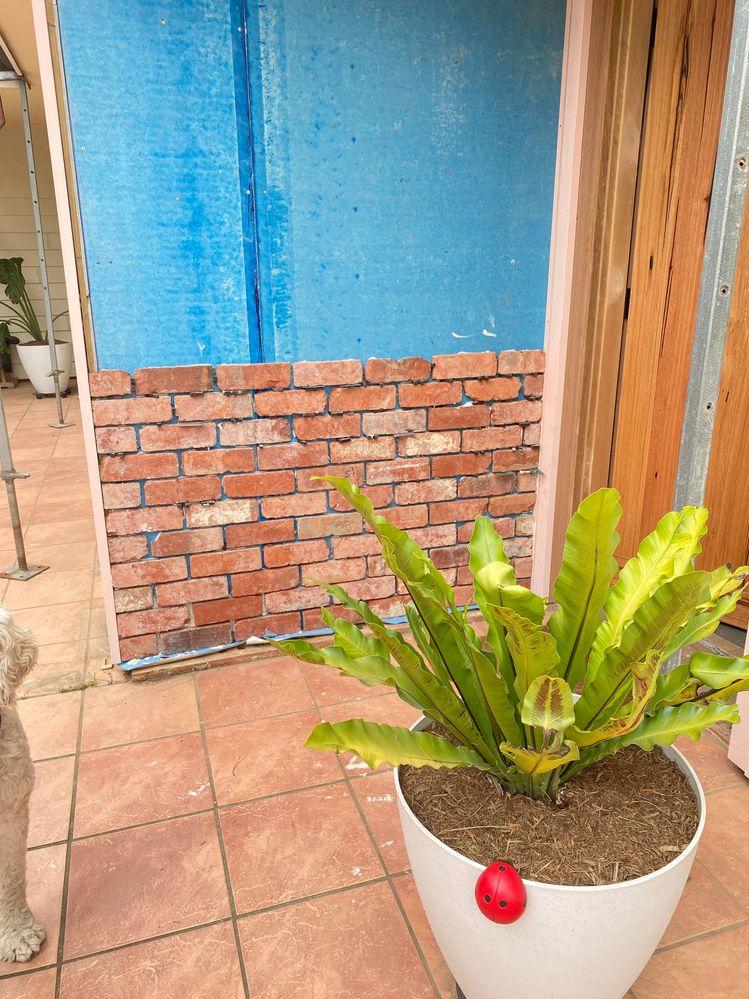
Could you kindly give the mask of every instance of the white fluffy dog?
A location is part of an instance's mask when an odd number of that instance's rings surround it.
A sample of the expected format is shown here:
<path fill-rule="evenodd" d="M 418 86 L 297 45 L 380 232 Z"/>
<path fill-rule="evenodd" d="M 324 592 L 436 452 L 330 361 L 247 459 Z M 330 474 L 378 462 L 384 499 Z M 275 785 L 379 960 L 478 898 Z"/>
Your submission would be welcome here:
<path fill-rule="evenodd" d="M 34 782 L 34 771 L 27 740 L 16 707 L 16 690 L 35 664 L 37 653 L 36 644 L 28 631 L 16 625 L 7 611 L 0 607 L 0 961 L 28 961 L 40 948 L 45 938 L 45 931 L 35 921 L 26 901 L 26 852 L 29 817 L 29 801 Z"/>

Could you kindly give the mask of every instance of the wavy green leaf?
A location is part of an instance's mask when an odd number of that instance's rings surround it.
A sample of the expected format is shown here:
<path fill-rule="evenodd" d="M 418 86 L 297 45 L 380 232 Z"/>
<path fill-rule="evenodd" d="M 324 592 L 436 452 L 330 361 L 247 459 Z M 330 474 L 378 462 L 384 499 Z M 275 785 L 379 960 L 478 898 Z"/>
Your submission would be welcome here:
<path fill-rule="evenodd" d="M 353 658 L 360 656 L 378 656 L 387 660 L 389 654 L 382 642 L 375 638 L 368 637 L 352 622 L 344 618 L 336 618 L 328 608 L 322 608 L 322 615 L 324 622 L 333 631 L 335 643 Z"/>
<path fill-rule="evenodd" d="M 689 661 L 687 666 L 692 676 L 700 683 L 714 691 L 726 691 L 730 688 L 730 696 L 742 690 L 749 689 L 749 660 L 745 657 L 732 658 L 704 653 L 696 653 Z"/>
<path fill-rule="evenodd" d="M 664 655 L 668 658 L 680 649 L 686 646 L 698 643 L 711 635 L 717 628 L 723 618 L 734 611 L 745 590 L 748 582 L 742 578 L 739 582 L 732 574 L 731 579 L 735 582 L 735 586 L 727 592 L 719 594 L 714 605 L 697 614 L 675 633 L 664 649 Z M 730 587 L 734 585 L 730 581 L 727 585 Z"/>
<path fill-rule="evenodd" d="M 490 518 L 482 515 L 476 518 L 468 547 L 469 555 L 469 566 L 474 579 L 482 568 L 493 563 L 500 562 L 510 566 L 509 560 L 504 550 L 503 540 L 496 530 Z M 514 572 L 511 568 L 513 580 L 515 582 Z"/>
<path fill-rule="evenodd" d="M 521 616 L 511 609 L 491 606 L 490 610 L 499 620 L 506 630 L 506 637 L 515 673 L 514 686 L 519 702 L 522 703 L 530 685 L 538 676 L 555 673 L 559 664 L 559 658 L 554 638 L 540 626 Z"/>
<path fill-rule="evenodd" d="M 692 699 L 697 692 L 699 681 L 695 680 L 691 675 L 688 664 L 681 664 L 668 673 L 659 675 L 656 680 L 655 690 L 647 709 L 647 714 L 653 714 L 662 707 L 678 704 Z"/>
<path fill-rule="evenodd" d="M 576 744 L 570 741 L 565 741 L 560 748 L 556 749 L 547 748 L 539 750 L 515 746 L 505 743 L 500 746 L 501 751 L 524 773 L 531 777 L 545 774 L 579 759 L 579 750 Z"/>
<path fill-rule="evenodd" d="M 521 717 L 523 723 L 541 729 L 546 733 L 563 731 L 573 724 L 575 719 L 572 691 L 566 681 L 559 677 L 539 676 L 529 686 L 523 702 Z"/>
<path fill-rule="evenodd" d="M 675 556 L 674 563 L 674 577 L 689 572 L 692 568 L 695 560 L 702 550 L 700 542 L 707 530 L 709 515 L 706 507 L 684 507 L 681 529 L 688 536 L 688 541 L 685 547 L 681 548 Z"/>
<path fill-rule="evenodd" d="M 631 695 L 623 715 L 610 719 L 594 730 L 583 730 L 573 726 L 569 731 L 570 738 L 580 747 L 589 747 L 605 741 L 622 736 L 638 727 L 643 719 L 654 692 L 661 658 L 657 652 L 651 652 L 642 663 L 632 664 L 632 686 Z"/>

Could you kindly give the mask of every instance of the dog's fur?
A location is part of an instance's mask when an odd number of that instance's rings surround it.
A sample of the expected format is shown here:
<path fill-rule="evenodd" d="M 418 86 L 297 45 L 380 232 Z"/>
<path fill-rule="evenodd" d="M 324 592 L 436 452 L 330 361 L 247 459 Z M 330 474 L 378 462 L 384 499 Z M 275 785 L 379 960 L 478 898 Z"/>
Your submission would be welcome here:
<path fill-rule="evenodd" d="M 8 613 L 0 606 L 0 961 L 28 961 L 40 948 L 45 938 L 45 931 L 35 921 L 26 901 L 26 852 L 29 817 L 29 801 L 34 782 L 34 770 L 27 740 L 16 707 L 16 691 L 36 662 L 37 647 L 30 633 L 16 624 Z"/>

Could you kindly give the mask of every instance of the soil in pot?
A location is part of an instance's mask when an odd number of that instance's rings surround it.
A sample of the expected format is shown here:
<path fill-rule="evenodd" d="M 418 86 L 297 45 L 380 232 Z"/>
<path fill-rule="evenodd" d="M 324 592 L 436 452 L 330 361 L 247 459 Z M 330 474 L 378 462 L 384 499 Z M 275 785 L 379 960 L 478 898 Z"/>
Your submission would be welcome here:
<path fill-rule="evenodd" d="M 648 752 L 630 746 L 579 773 L 563 785 L 562 799 L 558 804 L 536 801 L 524 796 L 505 794 L 488 775 L 472 769 L 400 768 L 401 789 L 408 804 L 421 823 L 447 845 L 485 867 L 501 858 L 511 861 L 523 878 L 560 885 L 601 885 L 639 878 L 665 865 L 686 847 L 696 831 L 699 817 L 697 800 L 684 775 L 659 749 Z"/>

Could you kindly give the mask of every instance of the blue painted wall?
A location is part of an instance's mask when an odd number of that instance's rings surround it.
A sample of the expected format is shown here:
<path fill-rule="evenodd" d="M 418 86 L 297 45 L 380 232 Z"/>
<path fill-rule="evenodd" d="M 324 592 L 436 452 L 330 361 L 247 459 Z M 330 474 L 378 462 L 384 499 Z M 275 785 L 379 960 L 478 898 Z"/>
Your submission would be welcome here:
<path fill-rule="evenodd" d="M 99 367 L 133 370 L 136 366 L 248 361 L 256 338 L 254 229 L 251 208 L 250 146 L 241 0 L 59 0 L 60 26 L 92 311 Z"/>
<path fill-rule="evenodd" d="M 424 355 L 470 349 L 542 347 L 565 12 L 562 0 L 249 0 L 249 45 L 264 353 L 282 359 Z"/>

